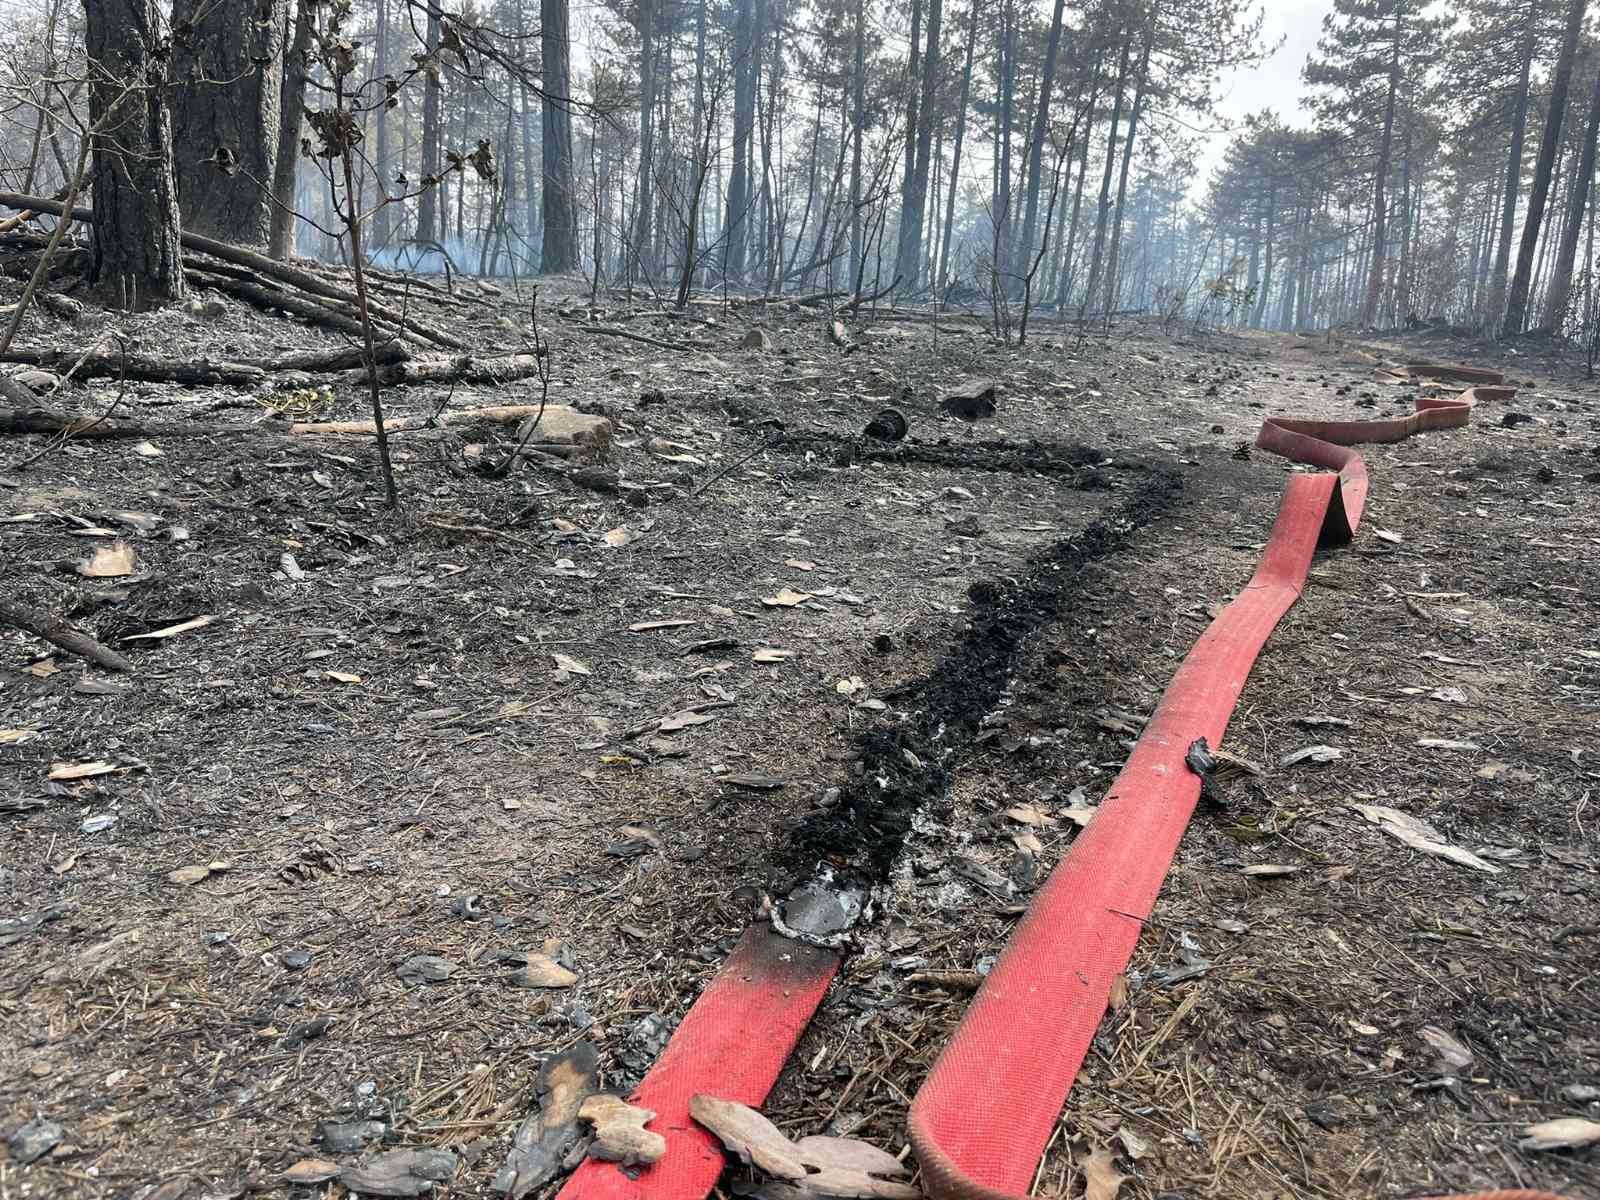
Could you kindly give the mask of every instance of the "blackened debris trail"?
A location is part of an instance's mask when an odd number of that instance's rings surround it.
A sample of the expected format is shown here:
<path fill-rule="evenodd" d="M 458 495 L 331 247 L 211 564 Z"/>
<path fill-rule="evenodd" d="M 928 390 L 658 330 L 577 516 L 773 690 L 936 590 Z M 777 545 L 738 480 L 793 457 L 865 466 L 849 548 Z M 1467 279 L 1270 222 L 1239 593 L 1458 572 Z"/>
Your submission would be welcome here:
<path fill-rule="evenodd" d="M 1089 490 L 1111 487 L 1102 467 L 1110 456 L 1102 449 L 1072 442 L 998 439 L 925 442 L 913 438 L 884 446 L 858 437 L 823 431 L 787 433 L 772 449 L 787 452 L 826 451 L 840 464 L 871 461 L 911 466 L 941 467 L 964 470 L 1047 475 L 1064 478 L 1080 489 Z"/>
<path fill-rule="evenodd" d="M 900 691 L 912 718 L 896 727 L 871 730 L 859 742 L 861 773 L 852 776 L 836 804 L 801 821 L 777 859 L 782 869 L 805 878 L 821 863 L 832 864 L 867 884 L 882 882 L 892 868 L 919 809 L 944 797 L 954 756 L 973 747 L 982 720 L 995 706 L 1012 677 L 1028 635 L 1054 621 L 1086 587 L 1086 568 L 1125 549 L 1139 529 L 1160 518 L 1182 495 L 1182 479 L 1170 465 L 1143 462 L 1121 464 L 1139 473 L 1132 491 L 1110 511 L 1074 535 L 1057 541 L 1031 558 L 1019 579 L 977 582 L 969 589 L 971 628 L 925 678 Z"/>

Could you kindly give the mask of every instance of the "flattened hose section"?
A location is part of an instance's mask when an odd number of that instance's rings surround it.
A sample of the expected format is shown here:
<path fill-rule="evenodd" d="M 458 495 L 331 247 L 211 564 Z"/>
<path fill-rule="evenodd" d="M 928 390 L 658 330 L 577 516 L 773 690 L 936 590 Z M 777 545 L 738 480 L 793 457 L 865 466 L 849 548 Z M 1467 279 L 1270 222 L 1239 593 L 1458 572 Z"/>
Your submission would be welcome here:
<path fill-rule="evenodd" d="M 1007 1200 L 1028 1195 L 1037 1165 L 1106 1008 L 1113 981 L 1127 966 L 1199 796 L 1201 779 L 1184 764 L 1188 748 L 1199 737 L 1218 746 L 1254 661 L 1277 623 L 1299 596 L 1318 544 L 1348 541 L 1359 523 L 1368 489 L 1366 464 L 1348 445 L 1399 441 L 1418 432 L 1465 426 L 1475 401 L 1507 398 L 1515 389 L 1490 386 L 1499 376 L 1470 369 L 1419 367 L 1394 378 L 1453 378 L 1484 382 L 1451 399 L 1420 398 L 1408 417 L 1368 422 L 1332 422 L 1271 418 L 1259 433 L 1257 447 L 1336 473 L 1292 476 L 1260 565 L 1244 590 L 1218 615 L 1184 660 L 1096 815 L 1035 898 L 916 1097 L 909 1113 L 910 1140 L 923 1172 L 924 1189 L 938 1200 Z M 1496 1200 L 1549 1200 L 1548 1192 L 1499 1192 Z"/>
<path fill-rule="evenodd" d="M 725 1165 L 720 1142 L 689 1117 L 689 1101 L 699 1091 L 758 1107 L 762 1104 L 840 965 L 837 953 L 784 938 L 764 922 L 750 926 L 720 971 L 689 1010 L 663 1052 L 629 1100 L 658 1114 L 648 1127 L 665 1137 L 669 1148 L 655 1165 L 626 1171 L 615 1164 L 587 1158 L 558 1193 L 560 1200 L 703 1200 L 713 1188 Z"/>

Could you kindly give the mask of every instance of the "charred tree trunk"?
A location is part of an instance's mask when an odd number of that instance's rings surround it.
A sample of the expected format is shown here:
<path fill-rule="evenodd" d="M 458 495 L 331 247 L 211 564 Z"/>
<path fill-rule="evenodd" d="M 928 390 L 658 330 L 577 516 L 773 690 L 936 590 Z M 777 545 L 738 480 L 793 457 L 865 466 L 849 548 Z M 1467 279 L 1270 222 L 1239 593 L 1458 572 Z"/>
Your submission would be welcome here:
<path fill-rule="evenodd" d="M 1600 138 L 1600 73 L 1597 74 L 1591 97 L 1580 161 L 1572 181 L 1565 224 L 1546 296 L 1543 317 L 1539 327 L 1540 333 L 1554 333 L 1561 327 L 1570 299 L 1578 244 L 1583 228 L 1585 210 L 1591 200 L 1596 157 L 1597 142 Z"/>
<path fill-rule="evenodd" d="M 541 0 L 542 95 L 542 233 L 541 272 L 547 274 L 574 271 L 579 260 L 570 109 L 570 45 L 568 0 Z"/>
<path fill-rule="evenodd" d="M 746 271 L 749 215 L 752 205 L 752 191 L 749 165 L 752 134 L 754 130 L 758 66 L 755 0 L 738 0 L 735 18 L 734 102 L 731 167 L 726 195 L 724 260 L 726 277 L 741 281 Z"/>
<path fill-rule="evenodd" d="M 947 190 L 946 205 L 936 281 L 940 294 L 946 288 L 956 200 L 958 195 L 962 154 L 969 104 L 975 46 L 979 15 L 979 5 L 973 2 L 967 37 L 961 89 L 958 106 L 951 172 Z"/>
<path fill-rule="evenodd" d="M 89 110 L 93 134 L 93 242 L 91 279 L 116 303 L 127 309 L 183 297 L 179 214 L 167 96 L 163 31 L 155 0 L 86 0 L 86 52 L 90 71 Z"/>
<path fill-rule="evenodd" d="M 316 5 L 309 0 L 298 0 L 294 17 L 294 29 L 283 67 L 279 111 L 279 149 L 273 169 L 273 193 L 275 201 L 272 207 L 269 252 L 275 259 L 286 260 L 294 256 L 295 194 L 298 171 L 304 100 L 316 11 Z"/>
<path fill-rule="evenodd" d="M 1527 25 L 1520 53 L 1520 77 L 1513 105 L 1511 138 L 1506 169 L 1497 247 L 1494 259 L 1484 323 L 1492 328 L 1501 318 L 1505 304 L 1517 199 L 1520 190 L 1527 115 L 1530 99 L 1530 77 L 1537 44 L 1536 36 L 1538 16 L 1531 4 L 1526 17 Z"/>
<path fill-rule="evenodd" d="M 279 142 L 284 23 L 279 9 L 284 0 L 176 0 L 173 11 L 174 117 L 174 161 L 183 226 L 191 231 L 241 246 L 265 246 L 271 232 L 271 190 Z"/>
<path fill-rule="evenodd" d="M 378 104 L 373 116 L 375 127 L 373 170 L 378 202 L 373 214 L 369 249 L 386 249 L 393 235 L 395 213 L 387 202 L 390 196 L 389 183 L 391 177 L 388 108 L 384 83 L 387 79 L 390 41 L 388 0 L 376 0 L 375 37 L 371 73 L 379 85 L 369 93 L 372 102 Z M 280 140 L 280 157 L 297 152 L 296 141 Z M 285 79 L 294 64 L 287 62 L 285 70 Z M 306 7 L 309 0 L 297 0 L 301 7 Z"/>
<path fill-rule="evenodd" d="M 1394 17 L 1395 26 L 1392 46 L 1385 112 L 1373 185 L 1373 237 L 1372 256 L 1365 294 L 1359 316 L 1359 323 L 1364 326 L 1371 325 L 1376 316 L 1384 276 L 1387 229 L 1387 205 L 1385 191 L 1392 155 L 1394 122 L 1400 78 L 1400 52 L 1403 33 L 1403 18 L 1398 8 Z M 1306 283 L 1302 278 L 1300 286 L 1303 291 Z"/>
<path fill-rule="evenodd" d="M 901 238 L 896 272 L 905 291 L 916 291 L 923 274 L 923 239 L 934 128 L 937 118 L 935 105 L 942 27 L 942 0 L 929 0 L 925 48 L 920 75 L 920 98 L 916 109 L 915 152 L 913 167 L 903 197 Z M 908 141 L 913 135 L 908 128 Z"/>
<path fill-rule="evenodd" d="M 1032 258 L 1036 238 L 1038 205 L 1042 171 L 1043 149 L 1049 127 L 1048 122 L 1056 65 L 1059 54 L 1065 5 L 1063 0 L 1056 0 L 1050 25 L 1039 91 L 1029 143 L 1021 247 L 1024 258 Z"/>
<path fill-rule="evenodd" d="M 1515 273 L 1511 283 L 1503 329 L 1506 334 L 1520 333 L 1525 325 L 1535 256 L 1561 138 L 1575 56 L 1587 0 L 1571 0 L 1567 22 L 1556 68 L 1552 81 L 1548 108 Z"/>
<path fill-rule="evenodd" d="M 1117 309 L 1116 296 L 1124 209 L 1130 170 L 1138 128 L 1147 93 L 1150 60 L 1154 39 L 1158 7 L 1153 5 L 1148 20 L 1138 72 L 1134 101 L 1130 113 L 1127 133 L 1124 144 L 1105 272 L 1103 310 L 1109 314 Z"/>
<path fill-rule="evenodd" d="M 425 70 L 422 131 L 420 192 L 418 200 L 415 240 L 420 243 L 428 243 L 440 238 L 440 204 L 438 194 L 438 182 L 440 174 L 440 137 L 441 69 L 437 61 L 441 32 L 439 9 L 430 5 L 425 36 L 425 53 L 429 56 Z"/>
<path fill-rule="evenodd" d="M 850 233 L 850 278 L 848 291 L 859 295 L 865 268 L 865 261 L 862 224 L 862 157 L 865 122 L 864 104 L 865 48 L 865 0 L 855 0 L 854 61 L 852 83 L 852 159 L 850 189 L 851 224 Z"/>
<path fill-rule="evenodd" d="M 1126 79 L 1131 50 L 1132 36 L 1123 39 L 1119 66 L 1114 86 L 1115 96 L 1109 122 L 1105 162 L 1101 184 L 1087 285 L 1079 312 L 1079 320 L 1084 318 L 1099 286 L 1103 267 L 1103 255 L 1111 202 L 1110 193 Z"/>

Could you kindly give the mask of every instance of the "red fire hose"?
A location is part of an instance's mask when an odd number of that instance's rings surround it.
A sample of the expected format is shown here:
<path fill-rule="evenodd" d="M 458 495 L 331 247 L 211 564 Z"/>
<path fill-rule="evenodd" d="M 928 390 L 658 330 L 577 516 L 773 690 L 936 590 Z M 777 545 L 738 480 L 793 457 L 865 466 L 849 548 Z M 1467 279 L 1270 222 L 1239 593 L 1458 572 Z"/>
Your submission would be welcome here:
<path fill-rule="evenodd" d="M 1185 767 L 1186 749 L 1200 736 L 1217 746 L 1254 659 L 1279 618 L 1298 596 L 1318 540 L 1347 541 L 1359 521 L 1368 485 L 1364 464 L 1346 444 L 1398 441 L 1419 431 L 1465 425 L 1474 399 L 1502 398 L 1514 389 L 1480 386 L 1453 400 L 1421 400 L 1412 417 L 1359 424 L 1268 420 L 1257 441 L 1262 448 L 1339 474 L 1294 476 L 1260 567 L 1243 593 L 1221 614 L 1191 651 L 1096 817 L 1040 892 L 913 1104 L 909 1126 L 927 1190 L 938 1200 L 998 1200 L 1027 1193 L 1031 1177 L 1106 1005 L 1112 980 L 1126 965 L 1198 796 L 1200 780 Z M 683 1020 L 661 1057 L 629 1100 L 658 1113 L 649 1126 L 668 1140 L 667 1154 L 656 1164 L 632 1172 L 591 1159 L 582 1164 L 559 1193 L 559 1200 L 704 1200 L 725 1164 L 718 1142 L 688 1116 L 689 1099 L 701 1090 L 755 1106 L 763 1102 L 839 966 L 836 953 L 783 938 L 764 923 L 754 926 Z M 1499 375 L 1431 366 L 1415 374 L 1491 384 Z M 1546 1192 L 1489 1192 L 1477 1200 L 1558 1200 Z"/>
<path fill-rule="evenodd" d="M 1507 398 L 1515 389 L 1479 385 L 1452 399 L 1418 399 L 1416 412 L 1404 418 L 1366 422 L 1329 422 L 1269 418 L 1256 441 L 1262 449 L 1337 473 L 1293 476 L 1259 567 L 1244 591 L 1221 612 L 1187 655 L 1095 817 L 1039 892 L 912 1104 L 909 1126 L 926 1189 L 937 1200 L 1001 1200 L 1028 1195 L 1035 1169 L 1105 1011 L 1114 979 L 1126 968 L 1200 793 L 1201 778 L 1186 766 L 1186 752 L 1198 738 L 1219 746 L 1250 669 L 1277 622 L 1299 596 L 1318 542 L 1348 542 L 1360 520 L 1368 487 L 1365 464 L 1348 446 L 1366 442 L 1396 442 L 1421 431 L 1464 426 L 1475 400 Z M 1419 368 L 1403 377 L 1484 378 L 1473 369 Z M 1549 1193 L 1503 1192 L 1499 1200 L 1547 1200 Z"/>

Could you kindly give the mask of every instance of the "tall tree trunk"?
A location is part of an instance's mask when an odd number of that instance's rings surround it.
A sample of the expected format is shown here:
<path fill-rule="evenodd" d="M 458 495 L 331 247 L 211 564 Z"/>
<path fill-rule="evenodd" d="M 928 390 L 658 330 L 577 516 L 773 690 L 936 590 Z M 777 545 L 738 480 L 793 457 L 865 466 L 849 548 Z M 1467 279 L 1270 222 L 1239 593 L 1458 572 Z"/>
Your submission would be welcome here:
<path fill-rule="evenodd" d="M 942 0 L 928 0 L 928 17 L 923 60 L 920 75 L 920 98 L 916 109 L 915 156 L 908 187 L 903 192 L 901 236 L 897 269 L 902 288 L 909 292 L 917 289 L 923 276 L 923 236 L 934 128 L 939 118 L 935 106 L 942 30 Z"/>
<path fill-rule="evenodd" d="M 734 41 L 734 104 L 731 159 L 724 225 L 726 239 L 724 253 L 726 275 L 732 280 L 742 280 L 746 272 L 749 217 L 752 206 L 750 163 L 752 134 L 754 130 L 758 71 L 756 0 L 737 0 Z"/>
<path fill-rule="evenodd" d="M 1600 72 L 1597 73 L 1591 96 L 1580 161 L 1572 180 L 1566 219 L 1547 293 L 1539 333 L 1554 333 L 1561 327 L 1570 300 L 1578 244 L 1583 229 L 1585 209 L 1590 202 L 1596 161 L 1597 142 L 1600 138 Z"/>
<path fill-rule="evenodd" d="M 1082 203 L 1094 129 L 1094 112 L 1103 75 L 1103 51 L 1096 53 L 1083 119 L 1083 135 L 1081 140 L 1070 220 L 1063 240 L 1063 256 L 1057 292 L 1055 298 L 1058 309 L 1064 320 L 1074 279 L 1076 246 L 1082 210 Z"/>
<path fill-rule="evenodd" d="M 862 154 L 865 122 L 864 103 L 865 50 L 865 0 L 855 0 L 854 59 L 852 85 L 852 159 L 850 189 L 851 223 L 850 248 L 850 278 L 847 289 L 854 293 L 860 293 L 865 266 L 862 224 Z"/>
<path fill-rule="evenodd" d="M 958 196 L 963 145 L 965 136 L 973 67 L 975 44 L 979 18 L 979 0 L 971 0 L 971 9 L 966 44 L 961 90 L 958 104 L 952 164 L 948 186 L 936 284 L 941 296 L 946 288 L 956 200 Z"/>
<path fill-rule="evenodd" d="M 638 0 L 638 24 L 640 43 L 639 174 L 635 190 L 635 208 L 632 235 L 634 259 L 641 273 L 647 276 L 654 272 L 650 254 L 653 232 L 653 209 L 655 198 L 655 165 L 654 142 L 656 93 L 656 37 L 660 0 Z"/>
<path fill-rule="evenodd" d="M 1043 151 L 1049 127 L 1048 121 L 1055 73 L 1061 42 L 1065 0 L 1055 0 L 1048 36 L 1037 103 L 1035 107 L 1027 159 L 1023 225 L 1020 245 L 1024 259 L 1032 257 L 1036 240 L 1038 205 L 1042 171 Z"/>
<path fill-rule="evenodd" d="M 295 197 L 308 67 L 317 6 L 309 0 L 296 0 L 293 35 L 283 65 L 279 112 L 279 152 L 275 160 L 272 186 L 275 199 L 271 212 L 270 253 L 275 259 L 286 260 L 294 255 Z"/>
<path fill-rule="evenodd" d="M 577 268 L 578 244 L 570 108 L 571 100 L 569 15 L 568 0 L 541 0 L 542 104 L 542 242 L 540 272 L 546 274 L 569 272 Z"/>
<path fill-rule="evenodd" d="M 1012 280 L 1011 227 L 1012 207 L 1011 148 L 1014 119 L 1014 91 L 1016 71 L 1017 19 L 1014 0 L 1002 0 L 1000 89 L 998 99 L 1000 114 L 996 163 L 996 196 L 993 208 L 995 286 L 1010 294 Z"/>
<path fill-rule="evenodd" d="M 284 22 L 278 9 L 285 0 L 175 0 L 173 11 L 174 127 L 174 163 L 184 229 L 244 246 L 264 246 L 271 240 L 271 185 L 279 142 Z"/>
<path fill-rule="evenodd" d="M 92 279 L 112 302 L 129 309 L 183 297 L 185 288 L 181 264 L 179 210 L 173 165 L 173 147 L 166 95 L 164 30 L 155 0 L 86 0 L 85 54 L 93 67 L 88 95 L 94 169 Z"/>
<path fill-rule="evenodd" d="M 1398 5 L 1394 17 L 1394 28 L 1384 121 L 1373 185 L 1373 237 L 1372 256 L 1366 290 L 1359 317 L 1359 323 L 1364 326 L 1371 325 L 1376 316 L 1384 275 L 1387 231 L 1387 206 L 1385 190 L 1392 157 L 1393 129 L 1400 83 L 1400 52 L 1403 35 L 1403 15 Z"/>
<path fill-rule="evenodd" d="M 393 235 L 395 220 L 394 208 L 389 202 L 391 177 L 389 111 L 384 83 L 388 75 L 390 29 L 388 0 L 376 0 L 375 31 L 371 75 L 378 85 L 368 94 L 377 106 L 373 116 L 375 139 L 372 167 L 377 194 L 377 206 L 372 218 L 370 237 L 364 239 L 369 249 L 386 250 Z M 284 156 L 292 156 L 298 153 L 297 141 L 284 137 L 280 141 L 280 163 Z M 292 70 L 293 63 L 286 63 L 285 76 Z M 303 8 L 308 0 L 295 0 Z M 282 126 L 287 130 L 287 118 Z"/>
<path fill-rule="evenodd" d="M 415 240 L 421 243 L 430 243 L 440 238 L 439 222 L 440 208 L 438 177 L 440 173 L 440 136 L 441 68 L 437 61 L 441 32 L 439 9 L 430 3 L 425 36 L 425 53 L 430 57 L 424 72 L 424 89 L 422 130 L 420 195 L 418 201 Z"/>
<path fill-rule="evenodd" d="M 1114 84 L 1115 96 L 1109 122 L 1106 153 L 1099 198 L 1087 286 L 1079 309 L 1079 320 L 1084 319 L 1098 289 L 1103 267 L 1103 255 L 1111 201 L 1110 191 L 1114 168 L 1125 85 L 1133 38 L 1130 31 L 1123 39 L 1118 70 Z"/>
<path fill-rule="evenodd" d="M 1526 321 L 1534 261 L 1564 121 L 1574 61 L 1587 0 L 1571 0 L 1567 22 L 1554 76 L 1527 213 L 1524 224 L 1517 265 L 1510 287 L 1503 332 L 1510 334 L 1521 333 Z"/>
<path fill-rule="evenodd" d="M 1492 327 L 1500 320 L 1505 306 L 1517 197 L 1520 192 L 1527 117 L 1530 100 L 1530 78 L 1537 45 L 1538 14 L 1536 5 L 1530 4 L 1526 19 L 1527 23 L 1520 51 L 1520 77 L 1513 102 L 1511 135 L 1505 178 L 1497 248 L 1494 259 L 1484 322 Z"/>
<path fill-rule="evenodd" d="M 1115 310 L 1123 211 L 1137 132 L 1147 92 L 1150 56 L 1152 51 L 1159 5 L 1152 4 L 1147 24 L 1137 79 L 1134 102 L 1130 112 L 1128 129 L 1124 144 L 1105 275 L 1104 310 L 1109 313 Z"/>
<path fill-rule="evenodd" d="M 1265 218 L 1265 232 L 1262 277 L 1251 322 L 1253 327 L 1261 328 L 1264 322 L 1268 299 L 1273 282 L 1275 225 L 1277 213 L 1277 181 L 1275 173 L 1269 184 Z M 1268 167 L 1275 172 L 1275 164 Z"/>

